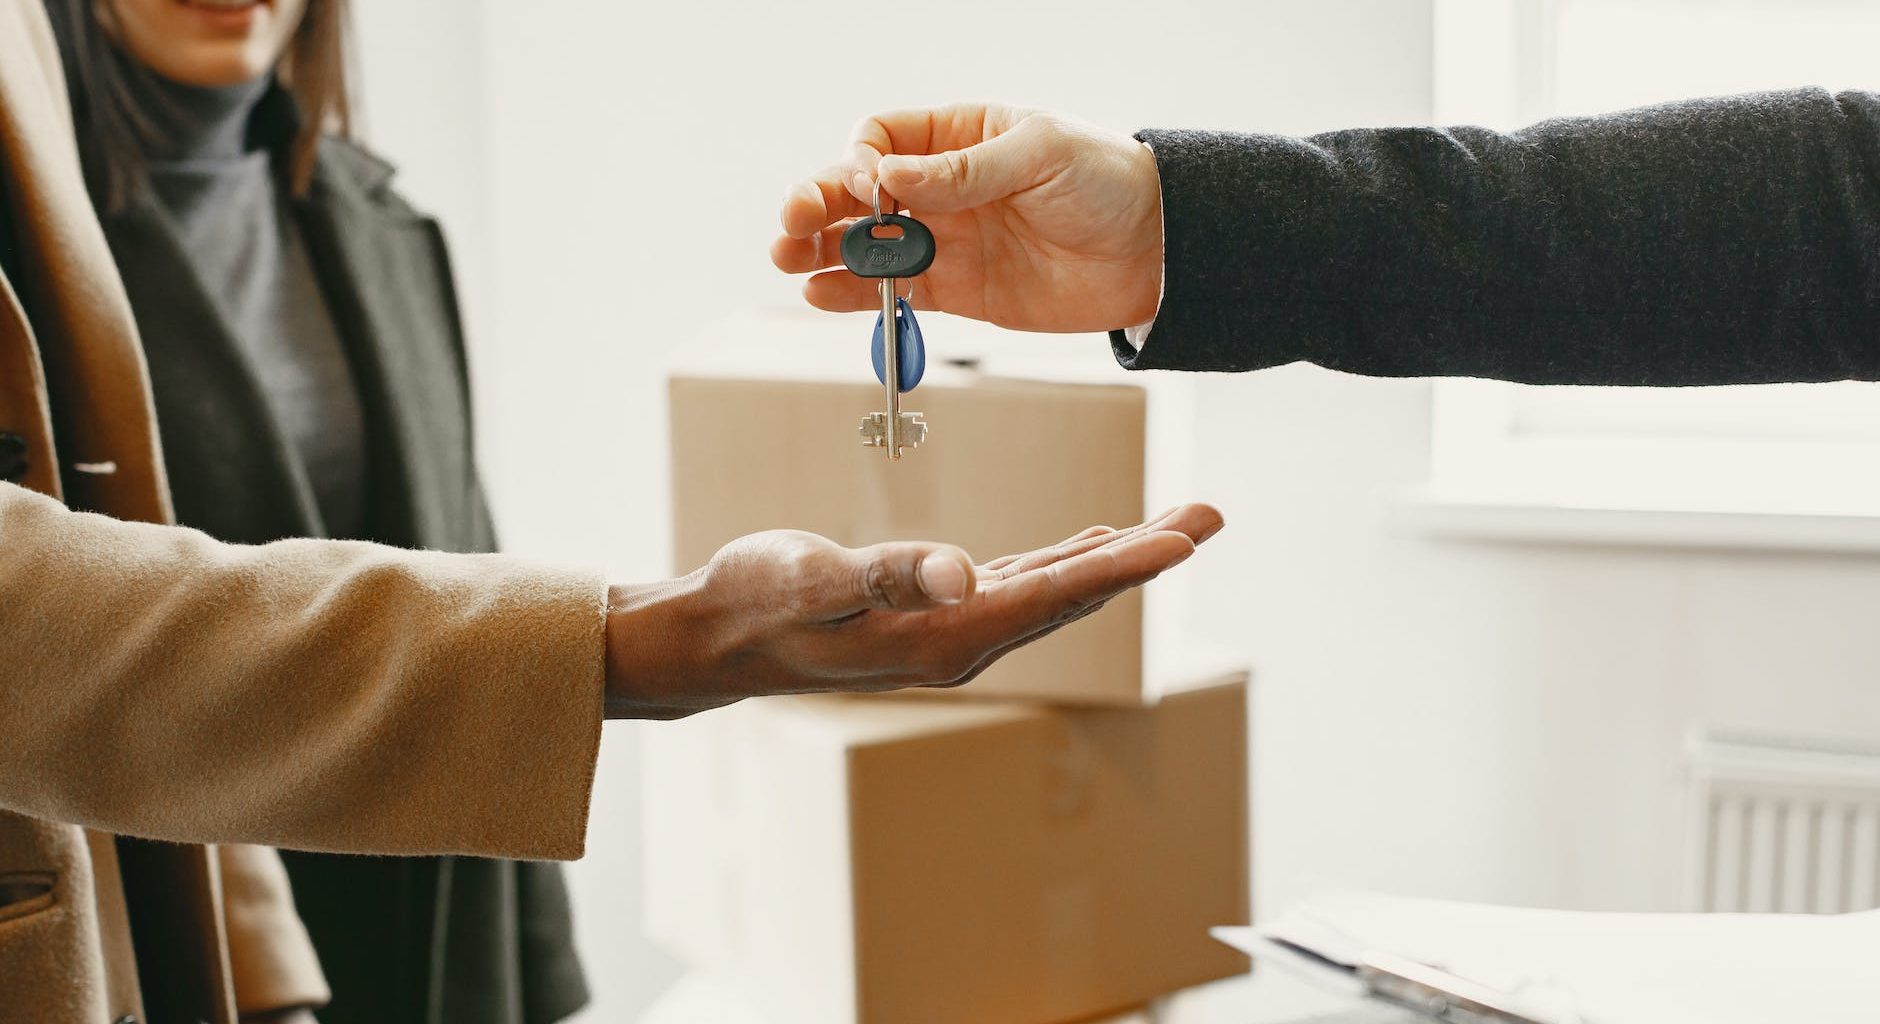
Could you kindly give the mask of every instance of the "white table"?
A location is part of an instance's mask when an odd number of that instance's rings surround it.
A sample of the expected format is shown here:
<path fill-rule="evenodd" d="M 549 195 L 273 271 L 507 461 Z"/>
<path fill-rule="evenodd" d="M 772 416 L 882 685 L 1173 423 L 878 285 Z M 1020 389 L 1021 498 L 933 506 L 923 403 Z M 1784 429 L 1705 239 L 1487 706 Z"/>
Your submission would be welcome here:
<path fill-rule="evenodd" d="M 1355 1004 L 1321 991 L 1282 971 L 1264 970 L 1259 973 L 1196 987 L 1163 999 L 1150 1009 L 1089 1024 L 1425 1024 L 1426 1019 L 1388 1008 Z M 763 1015 L 737 994 L 733 987 L 709 975 L 695 972 L 682 978 L 643 1015 L 639 1024 L 765 1024 Z"/>

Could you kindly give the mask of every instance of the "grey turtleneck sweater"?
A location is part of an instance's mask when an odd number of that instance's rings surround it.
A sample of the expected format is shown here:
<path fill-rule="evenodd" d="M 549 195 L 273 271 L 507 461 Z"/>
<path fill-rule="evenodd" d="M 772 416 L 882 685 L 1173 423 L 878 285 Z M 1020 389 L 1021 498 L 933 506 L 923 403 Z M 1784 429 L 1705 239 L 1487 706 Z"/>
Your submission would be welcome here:
<path fill-rule="evenodd" d="M 165 140 L 148 154 L 150 180 L 156 196 L 174 220 L 180 242 L 208 294 L 244 352 L 269 401 L 284 437 L 297 450 L 316 498 L 327 537 L 354 537 L 363 534 L 367 475 L 363 413 L 356 381 L 292 216 L 287 197 L 266 150 L 249 146 L 247 129 L 251 113 L 270 83 L 266 79 L 214 90 L 161 81 L 149 111 Z"/>

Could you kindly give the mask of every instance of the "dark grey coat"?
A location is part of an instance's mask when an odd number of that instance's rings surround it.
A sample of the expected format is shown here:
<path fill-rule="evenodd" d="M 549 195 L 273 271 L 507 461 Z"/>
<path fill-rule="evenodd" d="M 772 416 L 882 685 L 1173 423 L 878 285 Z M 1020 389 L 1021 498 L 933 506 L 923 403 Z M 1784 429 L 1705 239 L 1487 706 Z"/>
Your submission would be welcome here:
<path fill-rule="evenodd" d="M 1303 360 L 1356 373 L 1395 376 L 1477 376 L 1538 383 L 1663 385 L 1880 379 L 1880 96 L 1808 89 L 1677 103 L 1598 117 L 1552 120 L 1509 135 L 1478 128 L 1399 128 L 1334 132 L 1307 139 L 1193 131 L 1145 131 L 1161 173 L 1165 223 L 1165 295 L 1153 329 L 1139 354 L 1117 333 L 1118 359 L 1131 368 L 1249 370 Z"/>
<path fill-rule="evenodd" d="M 371 467 L 367 539 L 404 546 L 466 552 L 493 551 L 495 540 L 475 470 L 463 339 L 451 272 L 440 228 L 391 191 L 392 167 L 347 141 L 324 142 L 308 196 L 294 203 L 295 218 L 361 389 Z M 558 866 L 463 857 L 383 858 L 284 852 L 296 898 L 336 997 L 320 1017 L 325 1024 L 408 1021 L 459 1024 L 536 1024 L 561 1019 L 587 1002 L 587 990 L 573 948 L 567 896 Z M 161 435 L 179 521 L 226 540 L 246 543 L 322 534 L 317 507 L 298 453 L 274 422 L 259 381 L 189 263 L 163 208 L 146 196 L 104 222 L 137 318 L 150 368 Z M 290 117 L 277 93 L 256 116 Z"/>

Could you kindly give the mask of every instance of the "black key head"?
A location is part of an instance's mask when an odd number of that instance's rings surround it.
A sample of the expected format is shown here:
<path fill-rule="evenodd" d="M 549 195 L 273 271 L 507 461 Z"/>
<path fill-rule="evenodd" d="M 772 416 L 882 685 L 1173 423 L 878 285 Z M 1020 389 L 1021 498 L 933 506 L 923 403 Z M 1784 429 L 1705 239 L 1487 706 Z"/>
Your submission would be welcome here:
<path fill-rule="evenodd" d="M 864 216 L 847 229 L 842 238 L 840 250 L 844 265 L 857 276 L 868 278 L 906 278 L 916 276 L 928 269 L 936 255 L 933 234 L 925 225 L 911 217 L 899 214 L 882 216 L 879 222 L 872 216 Z"/>

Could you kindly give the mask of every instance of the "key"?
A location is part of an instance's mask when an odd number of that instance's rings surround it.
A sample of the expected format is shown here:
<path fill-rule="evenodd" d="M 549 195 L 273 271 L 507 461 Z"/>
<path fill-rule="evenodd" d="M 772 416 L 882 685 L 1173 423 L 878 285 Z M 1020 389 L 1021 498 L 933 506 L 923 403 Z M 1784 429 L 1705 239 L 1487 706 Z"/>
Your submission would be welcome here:
<path fill-rule="evenodd" d="M 882 213 L 879 183 L 874 191 L 874 216 L 860 218 L 845 231 L 839 248 L 846 267 L 858 276 L 877 279 L 882 308 L 871 343 L 871 360 L 886 397 L 886 410 L 865 416 L 858 431 L 864 446 L 884 448 L 891 461 L 899 461 L 902 449 L 916 447 L 925 441 L 929 428 L 921 414 L 900 411 L 900 395 L 916 387 L 924 373 L 925 357 L 923 341 L 909 301 L 896 296 L 896 280 L 915 277 L 930 267 L 935 254 L 934 238 L 925 225 L 894 210 Z"/>
<path fill-rule="evenodd" d="M 860 427 L 861 442 L 866 446 L 886 448 L 890 461 L 899 461 L 902 448 L 915 448 L 926 440 L 928 425 L 919 413 L 903 413 L 900 409 L 901 384 L 908 379 L 901 369 L 900 358 L 903 348 L 899 334 L 902 318 L 900 307 L 906 307 L 905 300 L 898 299 L 894 292 L 894 278 L 882 278 L 879 285 L 883 311 L 877 324 L 877 372 L 887 396 L 887 411 L 865 415 Z M 919 373 L 912 374 L 913 383 L 918 383 Z"/>

